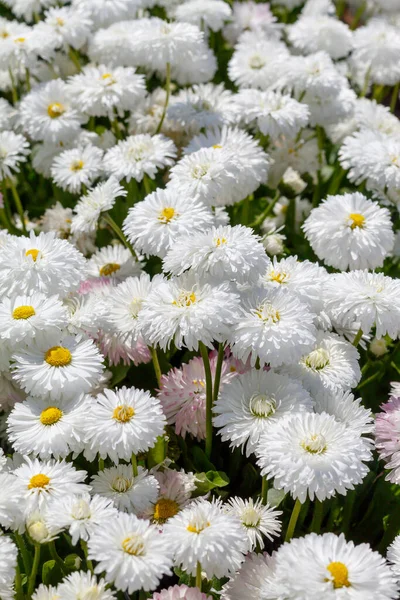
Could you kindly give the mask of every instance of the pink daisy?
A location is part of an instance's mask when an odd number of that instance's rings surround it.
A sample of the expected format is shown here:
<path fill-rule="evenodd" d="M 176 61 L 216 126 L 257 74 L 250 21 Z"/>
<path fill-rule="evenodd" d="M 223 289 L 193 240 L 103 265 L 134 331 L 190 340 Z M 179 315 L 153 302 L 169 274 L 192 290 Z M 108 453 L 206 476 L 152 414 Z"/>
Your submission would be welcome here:
<path fill-rule="evenodd" d="M 124 343 L 123 339 L 116 334 L 106 332 L 102 332 L 97 340 L 96 340 L 101 352 L 108 360 L 110 366 L 116 366 L 121 360 L 125 365 L 129 365 L 132 362 L 136 366 L 142 363 L 147 363 L 151 361 L 151 355 L 147 346 L 140 337 L 134 346 Z"/>
<path fill-rule="evenodd" d="M 381 408 L 384 412 L 380 413 L 376 416 L 375 431 L 375 437 L 376 447 L 379 453 L 380 457 L 386 461 L 386 468 L 393 470 L 387 475 L 386 479 L 396 484 L 400 484 L 400 397 L 391 397 L 388 403 L 382 405 Z"/>
<path fill-rule="evenodd" d="M 185 585 L 177 585 L 153 594 L 153 600 L 212 600 L 212 598 L 201 592 L 198 588 L 194 587 L 191 588 Z"/>

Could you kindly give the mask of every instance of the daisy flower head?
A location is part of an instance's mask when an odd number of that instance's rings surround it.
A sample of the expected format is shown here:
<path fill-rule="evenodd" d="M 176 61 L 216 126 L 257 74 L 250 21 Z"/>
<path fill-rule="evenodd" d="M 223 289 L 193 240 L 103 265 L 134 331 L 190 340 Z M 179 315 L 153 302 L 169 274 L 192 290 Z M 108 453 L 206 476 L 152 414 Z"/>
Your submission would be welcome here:
<path fill-rule="evenodd" d="M 335 389 L 334 391 L 324 390 L 315 395 L 315 412 L 320 413 L 324 412 L 334 416 L 336 420 L 344 424 L 351 430 L 355 431 L 357 435 L 369 435 L 374 431 L 375 425 L 371 410 L 364 407 L 360 398 L 356 399 L 353 394 L 349 391 Z M 364 437 L 366 444 L 371 442 L 369 437 Z"/>
<path fill-rule="evenodd" d="M 122 362 L 125 365 L 129 365 L 132 361 L 135 366 L 143 363 L 146 364 L 152 360 L 150 350 L 141 337 L 133 344 L 131 340 L 127 340 L 125 336 L 119 333 L 103 331 L 99 332 L 96 341 L 102 353 L 107 359 L 110 366 L 115 366 Z"/>
<path fill-rule="evenodd" d="M 67 575 L 57 587 L 57 595 L 64 600 L 75 600 L 78 598 L 93 598 L 93 600 L 114 600 L 116 597 L 115 592 L 109 589 L 104 579 L 98 579 L 90 572 L 79 571 Z M 51 598 L 48 600 L 55 600 Z"/>
<path fill-rule="evenodd" d="M 353 34 L 348 25 L 338 19 L 324 15 L 312 15 L 308 16 L 302 16 L 293 24 L 287 27 L 288 40 L 294 48 L 304 54 L 309 54 L 321 51 L 326 51 L 333 60 L 344 58 L 350 53 L 353 47 Z"/>
<path fill-rule="evenodd" d="M 70 141 L 78 135 L 81 125 L 88 119 L 74 108 L 67 84 L 60 79 L 55 80 L 39 85 L 22 99 L 20 106 L 20 118 L 23 129 L 33 140 L 42 140 L 53 143 Z"/>
<path fill-rule="evenodd" d="M 278 92 L 268 91 L 261 91 L 247 88 L 239 91 L 235 98 L 235 102 L 242 119 L 253 129 L 274 138 L 283 135 L 290 137 L 294 136 L 309 123 L 309 108 L 304 104 L 299 102 L 288 95 L 284 95 Z"/>
<path fill-rule="evenodd" d="M 145 452 L 155 444 L 157 437 L 163 435 L 166 422 L 159 400 L 152 397 L 148 391 L 124 387 L 114 391 L 107 389 L 97 396 L 86 419 L 84 426 L 87 439 L 87 447 L 84 452 L 92 455 L 99 453 L 102 458 L 109 456 L 116 464 L 121 459 L 129 461 L 133 453 Z"/>
<path fill-rule="evenodd" d="M 268 363 L 275 368 L 283 364 L 296 362 L 304 352 L 312 348 L 315 341 L 315 329 L 313 323 L 313 316 L 308 307 L 284 289 L 268 290 L 261 288 L 255 288 L 244 296 L 242 302 L 242 314 L 230 333 L 229 340 L 233 355 L 245 362 L 250 358 L 253 367 L 259 357 L 261 366 Z"/>
<path fill-rule="evenodd" d="M 397 535 L 392 543 L 389 547 L 387 551 L 387 559 L 396 577 L 398 582 L 400 581 L 400 535 Z"/>
<path fill-rule="evenodd" d="M 316 498 L 321 501 L 332 497 L 337 493 L 345 495 L 364 479 L 369 469 L 364 463 L 371 460 L 371 451 L 362 439 L 332 416 L 325 413 L 318 414 L 298 412 L 275 422 L 262 437 L 256 449 L 257 461 L 263 476 L 274 478 L 274 487 L 290 493 L 303 504 L 308 496 L 312 500 Z"/>
<path fill-rule="evenodd" d="M 30 152 L 28 143 L 26 139 L 23 135 L 14 133 L 13 131 L 0 131 L 0 179 L 3 180 L 12 177 L 13 173 L 19 173 L 20 170 L 19 165 L 27 160 L 27 156 Z"/>
<path fill-rule="evenodd" d="M 244 562 L 238 571 L 230 577 L 228 582 L 223 585 L 221 596 L 222 600 L 243 600 L 243 598 L 250 598 L 253 600 L 264 600 L 267 596 L 267 592 L 273 591 L 275 599 L 280 597 L 276 588 L 272 588 L 273 584 L 269 585 L 267 584 L 273 580 L 274 573 L 275 561 L 274 556 L 270 556 L 265 553 L 261 554 L 252 552 L 247 554 Z"/>
<path fill-rule="evenodd" d="M 17 547 L 10 537 L 1 534 L 0 539 L 0 593 L 3 600 L 11 600 L 15 597 L 14 582 L 17 564 L 18 551 Z"/>
<path fill-rule="evenodd" d="M 143 100 L 145 95 L 145 79 L 143 75 L 136 74 L 133 67 L 111 67 L 104 65 L 94 66 L 90 65 L 83 68 L 82 72 L 69 78 L 68 85 L 75 103 L 85 114 L 93 116 L 114 118 L 113 113 L 115 109 L 122 116 L 124 110 L 131 110 L 135 104 Z"/>
<path fill-rule="evenodd" d="M 163 259 L 167 252 L 182 236 L 203 230 L 213 224 L 213 216 L 211 210 L 195 197 L 178 188 L 172 189 L 158 189 L 143 200 L 130 209 L 127 217 L 124 222 L 123 231 L 135 248 L 146 255 L 155 255 Z"/>
<path fill-rule="evenodd" d="M 196 489 L 196 476 L 191 473 L 185 473 L 183 470 L 177 471 L 167 468 L 158 471 L 156 466 L 153 470 L 153 474 L 159 485 L 159 493 L 149 510 L 144 511 L 144 515 L 161 528 L 170 519 L 191 502 L 191 495 Z"/>
<path fill-rule="evenodd" d="M 238 281 L 239 283 L 256 282 L 260 273 L 265 269 L 269 261 L 259 237 L 255 235 L 250 228 L 240 225 L 234 227 L 228 226 L 214 227 L 204 232 L 199 232 L 181 239 L 171 248 L 164 259 L 163 264 L 164 271 L 170 272 L 174 275 L 181 275 L 184 271 L 191 270 L 201 277 L 209 278 L 216 281 L 220 281 L 225 279 Z"/>
<path fill-rule="evenodd" d="M 118 590 L 126 591 L 130 594 L 137 590 L 151 591 L 157 587 L 162 576 L 171 574 L 170 568 L 172 564 L 170 541 L 166 536 L 161 536 L 156 526 L 150 524 L 147 520 L 139 519 L 133 514 L 120 513 L 95 529 L 88 542 L 89 558 L 97 562 L 95 573 L 105 573 L 106 582 L 113 583 Z"/>
<path fill-rule="evenodd" d="M 297 364 L 293 364 L 282 367 L 282 372 L 301 381 L 305 388 L 314 395 L 325 389 L 332 391 L 350 389 L 356 387 L 361 378 L 361 372 L 358 361 L 360 357 L 356 348 L 343 338 L 333 333 L 318 331 L 316 341 L 313 349 L 302 357 Z"/>
<path fill-rule="evenodd" d="M 236 43 L 241 33 L 246 30 L 255 31 L 265 31 L 271 37 L 280 38 L 280 26 L 277 22 L 276 18 L 273 14 L 269 5 L 256 3 L 251 0 L 245 4 L 240 2 L 233 2 L 232 7 L 232 17 L 229 23 L 224 27 L 223 32 L 224 38 L 233 45 Z"/>
<path fill-rule="evenodd" d="M 386 461 L 385 468 L 390 470 L 386 476 L 386 480 L 396 483 L 400 483 L 400 444 L 399 440 L 400 430 L 400 397 L 391 397 L 389 402 L 385 403 L 381 406 L 382 411 L 376 415 L 375 428 L 375 445 L 378 451 L 380 458 Z"/>
<path fill-rule="evenodd" d="M 213 410 L 215 415 L 213 423 L 218 429 L 223 441 L 230 441 L 231 447 L 241 447 L 243 453 L 246 452 L 246 456 L 250 456 L 256 449 L 264 432 L 268 431 L 271 424 L 292 413 L 301 412 L 312 412 L 313 404 L 310 396 L 300 383 L 285 376 L 277 374 L 273 370 L 268 371 L 252 369 L 246 373 L 237 376 L 225 385 L 220 393 Z"/>
<path fill-rule="evenodd" d="M 29 397 L 23 402 L 16 404 L 7 418 L 8 428 L 8 439 L 15 451 L 25 455 L 37 456 L 42 459 L 58 458 L 65 458 L 73 451 L 80 451 L 83 445 L 82 425 L 88 410 L 88 403 L 81 395 L 68 400 L 62 400 L 55 402 L 51 400 L 47 401 L 39 397 Z"/>
<path fill-rule="evenodd" d="M 89 392 L 97 383 L 104 369 L 103 358 L 92 340 L 74 336 L 54 336 L 52 341 L 48 340 L 34 340 L 30 346 L 16 351 L 13 357 L 13 379 L 27 392 L 34 396 L 39 396 L 58 400 L 64 397 L 70 397 Z"/>
<path fill-rule="evenodd" d="M 198 588 L 189 587 L 183 584 L 181 585 L 176 585 L 163 590 L 160 592 L 153 593 L 152 600 L 211 600 L 211 596 L 207 596 L 206 594 L 201 592 Z"/>
<path fill-rule="evenodd" d="M 57 600 L 58 594 L 58 588 L 51 585 L 49 586 L 42 584 L 40 584 L 34 592 L 32 596 L 32 600 Z"/>
<path fill-rule="evenodd" d="M 85 334 L 94 336 L 96 338 L 100 330 L 108 326 L 108 308 L 104 298 L 100 291 L 82 295 L 78 293 L 73 295 L 71 294 L 67 297 L 64 303 L 68 311 L 68 324 L 67 328 L 69 333 L 74 334 Z"/>
<path fill-rule="evenodd" d="M 157 500 L 159 490 L 159 486 L 156 478 L 146 470 L 139 466 L 138 469 L 138 474 L 134 477 L 132 466 L 121 463 L 117 465 L 103 470 L 94 475 L 91 481 L 92 490 L 96 494 L 112 502 L 118 510 L 139 515 L 150 509 Z"/>
<path fill-rule="evenodd" d="M 174 426 L 175 432 L 183 437 L 188 433 L 199 440 L 206 438 L 206 386 L 204 364 L 200 357 L 195 357 L 187 363 L 183 363 L 181 367 L 172 369 L 166 374 L 162 375 L 160 389 L 158 396 L 169 424 Z M 220 389 L 235 376 L 235 372 L 230 368 L 229 360 L 223 360 L 221 372 Z M 214 382 L 217 360 L 217 356 L 210 356 L 211 375 Z"/>
<path fill-rule="evenodd" d="M 23 341 L 28 341 L 35 337 L 51 335 L 65 327 L 67 323 L 67 313 L 65 308 L 60 301 L 57 296 L 48 296 L 40 292 L 36 292 L 28 295 L 15 295 L 11 297 L 4 297 L 0 303 L 0 337 L 4 339 L 12 340 L 14 344 Z"/>
<path fill-rule="evenodd" d="M 210 502 L 205 500 L 201 500 L 191 504 L 166 523 L 163 536 L 167 539 L 174 557 L 175 564 L 182 567 L 188 574 L 195 575 L 198 562 L 209 580 L 213 577 L 224 577 L 234 572 L 244 560 L 248 544 L 243 534 L 243 528 L 238 517 L 226 513 L 221 503 L 217 501 Z"/>
<path fill-rule="evenodd" d="M 54 232 L 36 234 L 32 231 L 29 237 L 17 237 L 11 236 L 7 239 L 7 243 L 0 248 L 0 295 L 25 294 L 31 294 L 35 292 L 40 292 L 51 295 L 58 294 L 62 296 L 78 288 L 86 273 L 86 261 L 83 255 L 71 245 L 68 241 L 57 238 Z"/>
<path fill-rule="evenodd" d="M 22 465 L 15 469 L 14 473 L 24 487 L 24 493 L 25 509 L 27 513 L 40 509 L 48 505 L 48 503 L 56 498 L 63 498 L 66 494 L 83 493 L 89 491 L 89 487 L 83 483 L 87 475 L 86 471 L 76 470 L 71 463 L 63 461 L 57 461 L 53 460 L 45 461 L 41 461 L 37 459 L 32 460 L 28 457 L 24 457 L 24 461 Z"/>
<path fill-rule="evenodd" d="M 137 0 L 72 0 L 72 6 L 79 8 L 89 13 L 95 29 L 105 28 L 114 23 L 122 22 L 129 18 L 135 16 L 138 5 Z"/>
<path fill-rule="evenodd" d="M 286 79 L 284 83 L 286 88 L 294 90 L 295 94 L 299 97 L 302 93 L 307 92 L 311 95 L 316 95 L 322 100 L 328 100 L 329 98 L 336 97 L 347 84 L 346 78 L 339 72 L 331 58 L 324 50 L 304 56 L 299 56 L 293 57 L 287 68 Z"/>
<path fill-rule="evenodd" d="M 356 192 L 351 194 L 329 196 L 317 207 L 312 210 L 303 227 L 306 237 L 317 256 L 328 265 L 344 271 L 348 268 L 353 269 L 374 269 L 382 266 L 385 259 L 393 249 L 394 241 L 393 228 L 389 210 L 385 208 L 381 208 L 377 202 L 369 200 L 362 193 Z"/>
<path fill-rule="evenodd" d="M 122 281 L 128 277 L 140 275 L 141 270 L 141 266 L 138 261 L 134 258 L 130 250 L 119 243 L 98 248 L 88 261 L 87 266 L 87 273 L 92 277 L 111 279 L 117 283 Z"/>
<path fill-rule="evenodd" d="M 235 116 L 234 110 L 235 106 L 233 93 L 225 88 L 223 84 L 216 85 L 209 83 L 205 84 L 195 85 L 191 88 L 182 90 L 172 97 L 167 114 L 168 118 L 186 128 L 193 130 L 197 133 L 202 129 L 207 128 L 213 128 L 230 123 L 234 120 Z"/>
<path fill-rule="evenodd" d="M 89 187 L 95 179 L 101 175 L 103 168 L 103 152 L 101 149 L 91 145 L 84 146 L 64 151 L 55 158 L 51 167 L 51 176 L 53 180 L 58 186 L 67 191 L 74 194 L 80 193 L 83 186 Z"/>
<path fill-rule="evenodd" d="M 22 509 L 24 501 L 24 496 L 25 490 L 20 480 L 12 473 L 4 472 L 0 472 L 0 523 L 2 527 L 7 528 L 17 529 L 22 520 Z"/>
<path fill-rule="evenodd" d="M 79 540 L 87 541 L 96 527 L 101 526 L 116 515 L 117 511 L 110 500 L 97 495 L 91 496 L 86 492 L 81 494 L 72 494 L 56 498 L 50 502 L 46 509 L 46 522 L 51 529 L 57 527 L 68 530 L 73 545 L 77 544 Z"/>
<path fill-rule="evenodd" d="M 189 1 L 179 4 L 173 12 L 176 20 L 193 24 L 206 30 L 218 31 L 222 29 L 225 23 L 230 17 L 232 13 L 230 6 L 220 0 L 207 0 L 202 3 L 202 0 L 189 0 Z"/>
<path fill-rule="evenodd" d="M 139 182 L 143 180 L 144 174 L 153 179 L 158 171 L 172 165 L 176 156 L 176 148 L 174 144 L 171 140 L 160 134 L 152 136 L 148 134 L 137 134 L 117 143 L 117 145 L 107 151 L 104 157 L 104 168 L 107 173 L 114 176 L 119 180 L 125 178 L 128 183 L 132 178 Z"/>
<path fill-rule="evenodd" d="M 351 61 L 355 69 L 362 67 L 365 71 L 368 70 L 369 80 L 374 83 L 391 86 L 396 84 L 400 77 L 400 67 L 396 59 L 400 48 L 400 35 L 398 29 L 379 17 L 370 20 L 366 25 L 357 29 L 354 33 L 354 49 L 351 56 Z"/>
<path fill-rule="evenodd" d="M 143 304 L 139 317 L 144 341 L 152 346 L 158 345 L 165 350 L 173 342 L 178 349 L 184 346 L 190 350 L 197 350 L 200 342 L 211 348 L 214 340 L 219 342 L 226 341 L 230 333 L 232 325 L 237 322 L 239 315 L 239 296 L 232 292 L 228 283 L 223 283 L 216 285 L 204 282 L 190 274 L 181 276 L 162 281 L 152 289 Z"/>
<path fill-rule="evenodd" d="M 44 20 L 40 24 L 40 30 L 44 33 L 51 32 L 57 41 L 57 46 L 64 47 L 71 47 L 78 50 L 86 43 L 89 37 L 93 24 L 87 11 L 82 10 L 78 7 L 70 6 L 63 6 L 50 8 L 46 11 Z"/>
<path fill-rule="evenodd" d="M 343 534 L 337 535 L 330 533 L 319 535 L 312 533 L 304 537 L 292 539 L 290 543 L 286 543 L 280 547 L 275 556 L 275 577 L 285 591 L 284 598 L 300 600 L 333 600 L 339 598 L 346 600 L 373 600 L 377 598 L 384 600 L 394 600 L 397 596 L 397 586 L 395 578 L 385 560 L 378 552 L 373 551 L 368 544 L 360 544 L 356 546 L 352 541 L 347 542 Z"/>
<path fill-rule="evenodd" d="M 278 518 L 282 513 L 262 503 L 261 498 L 254 502 L 252 499 L 244 500 L 239 497 L 229 498 L 226 508 L 227 513 L 239 517 L 248 540 L 249 552 L 253 551 L 258 545 L 262 550 L 264 546 L 264 536 L 271 541 L 274 537 L 279 535 L 281 528 L 281 524 Z"/>
<path fill-rule="evenodd" d="M 376 325 L 376 335 L 378 339 L 387 334 L 394 340 L 400 335 L 400 282 L 382 273 L 370 273 L 366 271 L 357 270 L 346 273 L 332 274 L 325 285 L 327 312 L 340 324 L 345 327 L 349 327 L 356 321 L 364 333 L 369 333 L 372 327 Z"/>

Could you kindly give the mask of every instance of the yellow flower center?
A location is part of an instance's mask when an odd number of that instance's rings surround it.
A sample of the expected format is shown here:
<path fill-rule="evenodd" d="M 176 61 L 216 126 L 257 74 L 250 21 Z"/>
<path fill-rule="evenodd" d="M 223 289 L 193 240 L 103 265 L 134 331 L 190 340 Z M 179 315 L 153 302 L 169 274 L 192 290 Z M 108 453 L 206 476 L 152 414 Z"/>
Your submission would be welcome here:
<path fill-rule="evenodd" d="M 38 474 L 33 476 L 32 476 L 28 485 L 28 489 L 39 488 L 44 488 L 49 484 L 50 480 L 50 479 L 47 475 L 43 474 Z"/>
<path fill-rule="evenodd" d="M 12 314 L 13 319 L 19 320 L 23 319 L 25 320 L 35 315 L 36 314 L 35 310 L 32 306 L 28 305 L 25 305 L 15 308 Z"/>
<path fill-rule="evenodd" d="M 135 410 L 132 406 L 124 405 L 119 405 L 114 409 L 113 414 L 113 419 L 122 423 L 125 423 L 130 421 L 135 414 Z"/>
<path fill-rule="evenodd" d="M 122 549 L 128 554 L 134 556 L 144 556 L 145 552 L 145 547 L 144 540 L 142 536 L 138 534 L 134 534 L 127 537 L 123 540 L 122 545 Z"/>
<path fill-rule="evenodd" d="M 304 362 L 306 366 L 310 369 L 314 371 L 319 371 L 323 369 L 329 365 L 329 355 L 328 351 L 323 348 L 314 349 L 310 354 L 306 356 Z"/>
<path fill-rule="evenodd" d="M 77 160 L 73 161 L 70 167 L 70 170 L 74 172 L 77 172 L 83 169 L 84 165 L 84 162 L 81 160 Z"/>
<path fill-rule="evenodd" d="M 65 112 L 65 107 L 60 103 L 56 102 L 48 105 L 47 111 L 49 116 L 53 119 L 58 118 Z"/>
<path fill-rule="evenodd" d="M 182 291 L 178 296 L 178 297 L 174 302 L 173 300 L 173 305 L 174 305 L 180 308 L 188 307 L 194 303 L 196 302 L 196 295 L 192 292 L 186 291 Z"/>
<path fill-rule="evenodd" d="M 41 423 L 47 426 L 50 426 L 56 423 L 61 419 L 63 415 L 63 411 L 56 407 L 48 407 L 41 412 L 40 419 Z"/>
<path fill-rule="evenodd" d="M 222 149 L 222 146 L 218 144 L 216 144 L 211 147 L 214 149 Z"/>
<path fill-rule="evenodd" d="M 0 37 L 4 39 L 8 38 L 9 37 L 9 33 L 7 31 L 3 31 L 2 33 L 1 31 Z"/>
<path fill-rule="evenodd" d="M 215 245 L 218 247 L 222 245 L 227 243 L 227 239 L 224 237 L 220 238 L 220 237 L 215 239 Z"/>
<path fill-rule="evenodd" d="M 280 322 L 280 315 L 278 311 L 274 308 L 270 302 L 266 302 L 255 310 L 255 314 L 263 321 L 271 325 Z"/>
<path fill-rule="evenodd" d="M 101 77 L 101 78 L 105 83 L 105 85 L 110 86 L 116 83 L 116 79 L 114 77 L 112 73 L 104 73 Z"/>
<path fill-rule="evenodd" d="M 268 278 L 270 281 L 274 281 L 280 284 L 287 283 L 289 276 L 287 273 L 283 272 L 278 272 L 273 270 L 268 274 Z"/>
<path fill-rule="evenodd" d="M 66 366 L 70 364 L 72 360 L 72 356 L 70 351 L 66 348 L 59 346 L 54 346 L 47 351 L 45 355 L 45 360 L 50 366 L 57 367 L 62 367 Z"/>
<path fill-rule="evenodd" d="M 359 228 L 363 229 L 365 221 L 365 217 L 361 214 L 357 213 L 352 213 L 348 216 L 351 222 L 351 226 L 350 224 L 351 229 Z"/>
<path fill-rule="evenodd" d="M 19 38 L 15 38 L 14 42 L 19 43 L 23 43 L 27 40 L 26 39 L 25 37 L 17 37 Z"/>
<path fill-rule="evenodd" d="M 302 448 L 306 451 L 311 454 L 318 455 L 325 453 L 327 449 L 327 445 L 325 437 L 321 434 L 314 434 L 311 435 L 301 443 Z"/>
<path fill-rule="evenodd" d="M 31 256 L 34 262 L 36 262 L 37 258 L 40 253 L 41 252 L 37 249 L 33 249 L 30 249 L 25 252 L 25 256 Z"/>
<path fill-rule="evenodd" d="M 63 26 L 65 23 L 65 22 L 61 17 L 57 17 L 56 20 L 56 21 L 59 26 Z"/>
<path fill-rule="evenodd" d="M 178 503 L 170 499 L 166 498 L 160 498 L 154 507 L 154 512 L 153 516 L 154 520 L 160 523 L 163 523 L 170 518 L 176 515 L 179 511 L 179 507 Z"/>
<path fill-rule="evenodd" d="M 109 276 L 118 271 L 121 267 L 121 265 L 116 263 L 108 263 L 101 267 L 100 270 L 100 276 Z"/>
<path fill-rule="evenodd" d="M 339 589 L 345 587 L 350 587 L 351 585 L 348 579 L 348 570 L 345 564 L 341 562 L 332 562 L 326 567 L 332 577 L 332 580 L 330 578 L 326 578 L 325 581 L 332 581 L 333 587 L 336 589 Z"/>
<path fill-rule="evenodd" d="M 170 207 L 165 207 L 159 214 L 158 220 L 163 223 L 166 224 L 170 222 L 174 217 L 176 213 L 174 208 Z"/>
<path fill-rule="evenodd" d="M 193 523 L 189 523 L 186 530 L 192 533 L 198 534 L 200 533 L 210 526 L 210 522 L 202 520 L 203 519 L 198 519 L 197 521 Z"/>
<path fill-rule="evenodd" d="M 132 485 L 132 480 L 122 476 L 117 476 L 113 481 L 111 486 L 114 491 L 118 493 L 124 493 L 131 489 Z"/>

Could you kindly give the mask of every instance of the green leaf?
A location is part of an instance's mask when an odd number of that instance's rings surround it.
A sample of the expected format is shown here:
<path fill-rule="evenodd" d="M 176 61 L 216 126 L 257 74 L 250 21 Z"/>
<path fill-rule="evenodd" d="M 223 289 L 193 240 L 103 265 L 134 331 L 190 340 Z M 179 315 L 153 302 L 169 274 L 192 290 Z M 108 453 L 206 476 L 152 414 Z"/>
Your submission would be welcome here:
<path fill-rule="evenodd" d="M 124 380 L 128 372 L 131 365 L 119 364 L 110 368 L 113 374 L 111 385 L 112 387 L 118 385 L 120 382 Z"/>
<path fill-rule="evenodd" d="M 148 467 L 151 468 L 163 462 L 165 458 L 166 452 L 166 442 L 164 436 L 158 436 L 156 443 L 153 448 L 148 451 Z"/>
<path fill-rule="evenodd" d="M 42 571 L 42 581 L 45 585 L 49 585 L 52 573 L 53 568 L 55 567 L 56 561 L 54 560 L 49 560 L 43 564 Z"/>
<path fill-rule="evenodd" d="M 207 472 L 197 473 L 196 478 L 196 486 L 198 495 L 203 495 L 213 489 L 218 488 L 224 487 L 229 485 L 229 479 L 227 475 L 222 471 L 209 471 Z"/>
<path fill-rule="evenodd" d="M 191 448 L 192 459 L 196 469 L 199 472 L 205 472 L 211 470 L 215 470 L 215 467 L 207 457 L 205 453 L 201 447 L 196 445 Z"/>

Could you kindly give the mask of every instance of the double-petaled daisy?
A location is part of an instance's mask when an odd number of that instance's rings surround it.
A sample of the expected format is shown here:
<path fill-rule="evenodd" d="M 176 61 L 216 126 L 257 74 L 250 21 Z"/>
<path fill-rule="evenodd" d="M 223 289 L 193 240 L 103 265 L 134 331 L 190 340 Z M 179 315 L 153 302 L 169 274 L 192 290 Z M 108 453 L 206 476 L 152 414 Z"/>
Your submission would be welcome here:
<path fill-rule="evenodd" d="M 55 597 L 51 597 L 47 600 L 56 600 L 59 598 L 65 600 L 76 600 L 79 598 L 91 600 L 114 600 L 116 596 L 114 591 L 109 589 L 104 579 L 97 579 L 91 572 L 78 571 L 80 572 L 74 572 L 66 576 L 58 586 Z"/>
<path fill-rule="evenodd" d="M 382 411 L 376 415 L 375 430 L 375 444 L 380 457 L 386 462 L 385 467 L 390 470 L 385 478 L 394 483 L 400 483 L 400 444 L 399 440 L 400 424 L 400 397 L 391 397 L 389 401 L 381 406 Z"/>
<path fill-rule="evenodd" d="M 81 192 L 83 186 L 89 187 L 95 179 L 101 175 L 103 168 L 103 150 L 92 145 L 85 146 L 66 150 L 58 155 L 54 160 L 51 167 L 51 176 L 53 180 L 59 187 L 72 193 L 77 194 Z"/>
<path fill-rule="evenodd" d="M 3 179 L 12 177 L 13 173 L 18 173 L 20 169 L 19 167 L 20 163 L 26 162 L 29 152 L 29 144 L 23 135 L 14 133 L 13 131 L 0 131 L 0 178 Z"/>
<path fill-rule="evenodd" d="M 196 476 L 191 473 L 186 473 L 182 470 L 178 471 L 171 469 L 158 470 L 157 467 L 153 470 L 153 474 L 159 486 L 158 496 L 149 509 L 144 511 L 144 515 L 161 528 L 165 523 L 191 502 L 191 495 L 196 489 Z"/>
<path fill-rule="evenodd" d="M 80 198 L 74 209 L 74 214 L 71 224 L 71 232 L 81 234 L 95 232 L 97 228 L 97 224 L 101 213 L 109 210 L 114 206 L 116 199 L 127 195 L 126 191 L 118 182 L 114 177 L 110 177 L 107 181 L 100 183 L 93 188 L 85 195 Z"/>
<path fill-rule="evenodd" d="M 274 576 L 275 558 L 265 554 L 248 553 L 244 562 L 236 573 L 230 577 L 228 582 L 223 585 L 221 596 L 222 600 L 242 600 L 245 598 L 251 598 L 251 600 L 265 600 L 270 598 L 276 600 L 283 600 L 282 592 L 275 583 Z"/>
<path fill-rule="evenodd" d="M 141 265 L 133 256 L 129 249 L 125 247 L 121 244 L 117 243 L 102 247 L 95 252 L 88 261 L 87 266 L 87 273 L 92 277 L 96 277 L 111 278 L 117 282 L 122 281 L 127 277 L 137 275 L 141 272 Z"/>
<path fill-rule="evenodd" d="M 229 499 L 228 503 L 225 508 L 226 512 L 239 517 L 248 540 L 249 549 L 250 553 L 258 545 L 261 550 L 264 546 L 264 536 L 270 540 L 279 535 L 281 528 L 281 524 L 278 517 L 283 513 L 272 508 L 268 505 L 264 505 L 261 500 L 253 501 L 252 499 L 244 500 L 239 497 L 234 497 Z"/>

